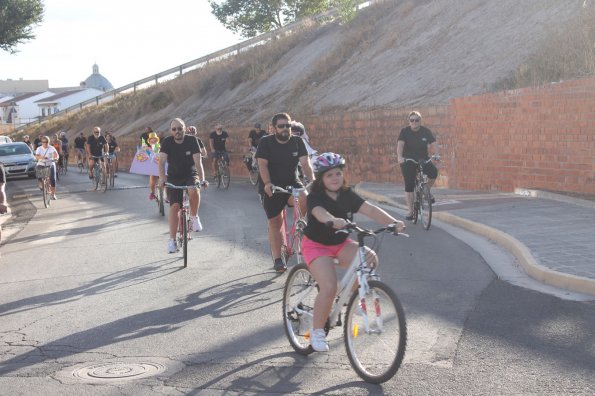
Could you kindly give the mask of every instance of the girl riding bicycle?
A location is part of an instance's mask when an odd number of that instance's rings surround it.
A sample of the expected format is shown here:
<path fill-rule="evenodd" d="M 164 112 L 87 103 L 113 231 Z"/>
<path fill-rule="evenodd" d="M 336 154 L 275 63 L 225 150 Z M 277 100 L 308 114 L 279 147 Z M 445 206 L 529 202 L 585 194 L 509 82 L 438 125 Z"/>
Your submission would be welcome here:
<path fill-rule="evenodd" d="M 367 202 L 347 186 L 343 171 L 345 161 L 340 155 L 328 152 L 320 155 L 313 160 L 315 180 L 312 184 L 311 192 L 308 196 L 307 224 L 302 242 L 302 253 L 311 273 L 320 288 L 314 303 L 313 328 L 310 341 L 313 349 L 319 352 L 329 351 L 324 327 L 331 310 L 337 291 L 337 279 L 334 266 L 336 258 L 340 267 L 345 268 L 353 261 L 358 249 L 358 244 L 343 233 L 336 233 L 336 231 L 345 227 L 353 218 L 353 213 L 360 213 L 383 225 L 396 224 L 396 232 L 401 232 L 405 227 L 404 223 L 396 219 L 378 207 Z M 377 261 L 372 252 L 368 251 L 368 265 L 375 265 Z M 332 223 L 332 228 L 326 225 Z"/>

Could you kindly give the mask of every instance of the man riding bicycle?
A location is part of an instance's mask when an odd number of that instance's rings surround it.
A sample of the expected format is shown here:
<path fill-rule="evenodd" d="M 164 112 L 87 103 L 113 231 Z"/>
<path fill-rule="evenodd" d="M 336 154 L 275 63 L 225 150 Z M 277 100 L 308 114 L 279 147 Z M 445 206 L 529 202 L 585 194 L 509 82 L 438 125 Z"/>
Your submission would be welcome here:
<path fill-rule="evenodd" d="M 222 126 L 219 122 L 215 127 L 215 131 L 211 132 L 209 136 L 210 144 L 210 148 L 213 155 L 212 162 L 212 166 L 213 178 L 216 174 L 216 168 L 217 160 L 222 157 L 228 166 L 230 162 L 228 153 L 226 149 L 226 141 L 229 136 L 227 132 L 223 130 Z"/>
<path fill-rule="evenodd" d="M 113 170 L 114 170 L 114 177 L 117 177 L 118 167 L 118 163 L 117 154 L 120 150 L 120 148 L 117 143 L 115 138 L 109 131 L 106 135 L 107 144 L 108 144 L 109 151 L 108 151 L 111 158 Z"/>
<path fill-rule="evenodd" d="M 171 135 L 162 140 L 159 156 L 159 186 L 164 187 L 166 181 L 175 185 L 184 185 L 188 186 L 201 184 L 207 188 L 208 184 L 205 179 L 198 142 L 194 136 L 185 135 L 186 127 L 183 119 L 177 118 L 170 122 L 170 131 Z M 168 253 L 175 253 L 178 249 L 176 239 L 176 233 L 178 225 L 178 212 L 183 203 L 183 191 L 176 189 L 167 189 L 167 194 L 170 205 L 168 222 L 170 238 L 167 247 Z M 203 230 L 198 213 L 200 202 L 200 191 L 198 187 L 188 188 L 188 193 L 193 230 L 197 232 Z M 168 166 L 168 172 L 166 177 L 165 168 L 166 161 Z"/>
<path fill-rule="evenodd" d="M 74 143 L 76 158 L 77 163 L 84 163 L 85 157 L 85 148 L 87 139 L 85 137 L 82 131 L 79 136 L 75 138 Z"/>
<path fill-rule="evenodd" d="M 92 157 L 99 157 L 100 165 L 102 169 L 102 172 L 105 172 L 105 163 L 103 159 L 103 153 L 109 153 L 109 147 L 107 141 L 104 136 L 101 135 L 101 128 L 97 126 L 93 128 L 93 134 L 88 137 L 87 141 L 86 148 L 89 167 L 89 179 L 94 179 L 94 168 L 96 160 L 97 159 Z"/>
<path fill-rule="evenodd" d="M 274 263 L 274 269 L 278 272 L 284 272 L 286 267 L 281 258 L 281 249 L 283 242 L 283 224 L 282 211 L 288 205 L 293 206 L 293 197 L 287 194 L 279 193 L 273 195 L 272 186 L 284 187 L 291 186 L 299 188 L 304 187 L 297 177 L 297 167 L 300 162 L 308 179 L 314 181 L 314 175 L 309 161 L 306 147 L 302 138 L 290 135 L 291 119 L 287 113 L 279 113 L 272 117 L 272 123 L 275 133 L 264 137 L 259 142 L 256 154 L 259 171 L 259 180 L 258 187 L 268 221 L 268 236 Z M 300 202 L 301 213 L 306 213 L 306 193 L 302 191 Z"/>
<path fill-rule="evenodd" d="M 66 132 L 62 131 L 59 135 L 59 139 L 61 140 L 62 144 L 62 155 L 61 155 L 63 160 L 62 163 L 66 167 L 69 159 L 69 152 L 68 147 L 69 141 L 66 135 Z"/>
<path fill-rule="evenodd" d="M 256 165 L 256 160 L 255 155 L 259 142 L 262 137 L 267 136 L 267 132 L 262 129 L 260 123 L 256 123 L 254 126 L 254 129 L 250 130 L 247 140 L 249 148 L 249 153 L 251 153 L 251 160 L 249 164 L 247 163 L 249 171 L 253 170 Z"/>
<path fill-rule="evenodd" d="M 421 114 L 415 110 L 409 113 L 409 126 L 402 129 L 398 137 L 397 150 L 398 161 L 400 165 L 405 185 L 406 199 L 409 211 L 406 220 L 413 220 L 413 193 L 415 185 L 416 165 L 411 162 L 405 161 L 405 159 L 422 160 L 428 160 L 430 156 L 436 153 L 436 140 L 430 129 L 421 126 Z M 438 175 L 437 169 L 432 162 L 425 162 L 423 165 L 423 171 L 428 177 L 428 187 L 432 187 Z M 434 196 L 430 195 L 431 202 L 434 203 Z"/>

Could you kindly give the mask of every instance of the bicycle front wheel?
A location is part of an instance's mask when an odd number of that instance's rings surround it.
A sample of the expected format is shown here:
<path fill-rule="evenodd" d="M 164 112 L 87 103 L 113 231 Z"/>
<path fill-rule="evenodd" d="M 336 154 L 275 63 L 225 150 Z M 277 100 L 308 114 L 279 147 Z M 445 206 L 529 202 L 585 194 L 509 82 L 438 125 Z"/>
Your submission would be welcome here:
<path fill-rule="evenodd" d="M 419 218 L 420 212 L 420 194 L 418 188 L 416 187 L 414 191 L 413 212 L 413 216 L 412 223 L 415 224 L 417 223 Z"/>
<path fill-rule="evenodd" d="M 50 205 L 50 198 L 48 186 L 49 184 L 45 178 L 42 181 L 42 197 L 45 209 L 46 208 Z"/>
<path fill-rule="evenodd" d="M 101 182 L 101 169 L 99 166 L 95 165 L 94 168 L 94 179 L 95 189 L 96 191 L 99 187 Z"/>
<path fill-rule="evenodd" d="M 249 173 L 250 183 L 255 186 L 257 184 L 258 178 L 258 170 L 253 168 Z"/>
<path fill-rule="evenodd" d="M 422 191 L 420 195 L 420 215 L 422 224 L 425 230 L 429 230 L 431 225 L 432 215 L 432 207 L 430 191 L 429 186 L 424 185 Z"/>
<path fill-rule="evenodd" d="M 183 248 L 183 252 L 184 268 L 188 267 L 187 266 L 188 251 L 187 253 L 188 246 L 188 225 L 187 214 L 184 210 L 182 213 L 182 232 Z"/>
<path fill-rule="evenodd" d="M 292 268 L 287 278 L 284 289 L 283 298 L 283 318 L 285 333 L 293 349 L 300 354 L 307 355 L 314 352 L 310 344 L 310 338 L 312 330 L 313 322 L 314 301 L 318 293 L 318 289 L 313 278 L 307 268 L 306 264 L 299 264 Z"/>
<path fill-rule="evenodd" d="M 102 187 L 104 192 L 106 192 L 108 188 L 108 183 L 110 175 L 109 174 L 110 170 L 108 166 L 106 164 L 106 168 L 105 172 L 101 172 L 102 177 L 101 178 Z"/>
<path fill-rule="evenodd" d="M 115 172 L 113 166 L 114 165 L 110 166 L 110 171 L 109 182 L 110 188 L 113 188 L 115 185 Z"/>
<path fill-rule="evenodd" d="M 222 168 L 221 178 L 222 184 L 222 186 L 226 189 L 228 189 L 230 185 L 230 170 L 228 164 L 224 164 Z"/>
<path fill-rule="evenodd" d="M 377 384 L 387 381 L 395 375 L 403 360 L 407 341 L 406 326 L 404 311 L 394 292 L 382 282 L 371 280 L 369 284 L 369 290 L 365 297 L 365 308 L 360 302 L 358 292 L 354 293 L 349 302 L 345 319 L 344 332 L 344 339 L 348 357 L 353 368 L 361 378 L 368 382 Z"/>

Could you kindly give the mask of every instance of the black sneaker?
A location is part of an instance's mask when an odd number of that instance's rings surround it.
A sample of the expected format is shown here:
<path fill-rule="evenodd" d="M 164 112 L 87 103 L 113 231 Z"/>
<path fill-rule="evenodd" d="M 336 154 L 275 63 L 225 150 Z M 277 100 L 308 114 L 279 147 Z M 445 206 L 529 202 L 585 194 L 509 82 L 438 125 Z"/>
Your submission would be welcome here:
<path fill-rule="evenodd" d="M 435 203 L 435 199 L 433 195 L 431 193 L 430 196 L 430 201 L 433 205 Z"/>
<path fill-rule="evenodd" d="M 280 258 L 274 260 L 274 270 L 277 272 L 281 273 L 285 272 L 287 268 L 282 259 Z"/>

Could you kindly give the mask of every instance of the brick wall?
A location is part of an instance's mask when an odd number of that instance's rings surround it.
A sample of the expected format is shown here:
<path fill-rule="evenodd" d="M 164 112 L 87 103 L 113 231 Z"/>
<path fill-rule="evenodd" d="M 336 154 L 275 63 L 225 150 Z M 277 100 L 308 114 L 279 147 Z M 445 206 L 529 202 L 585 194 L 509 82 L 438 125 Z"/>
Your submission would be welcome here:
<path fill-rule="evenodd" d="M 424 125 L 430 128 L 435 134 L 443 161 L 439 166 L 440 175 L 436 185 L 458 189 L 512 191 L 517 187 L 536 188 L 595 194 L 595 77 L 536 87 L 454 99 L 447 105 L 416 108 L 422 113 Z M 306 125 L 313 147 L 320 151 L 334 151 L 344 154 L 347 159 L 347 176 L 350 183 L 354 184 L 360 181 L 402 183 L 402 178 L 396 160 L 397 138 L 401 128 L 407 125 L 407 115 L 411 109 L 395 108 L 327 114 L 323 116 L 305 116 L 289 113 L 296 119 Z M 246 139 L 251 125 L 225 127 L 231 136 L 228 145 L 232 150 L 232 176 L 248 177 L 247 171 L 241 160 L 246 150 Z M 117 138 L 123 148 L 121 167 L 128 170 L 136 143 L 135 139 Z M 199 131 L 200 138 L 208 145 L 208 131 Z"/>

